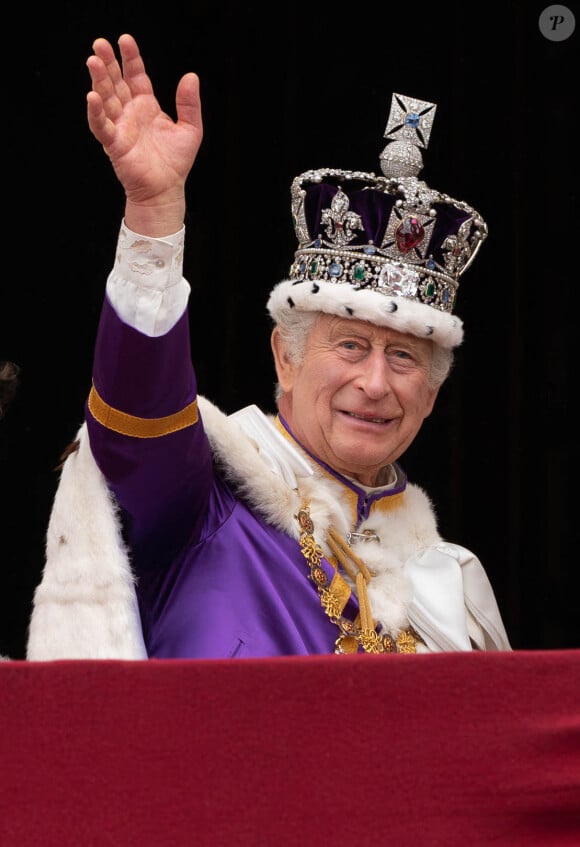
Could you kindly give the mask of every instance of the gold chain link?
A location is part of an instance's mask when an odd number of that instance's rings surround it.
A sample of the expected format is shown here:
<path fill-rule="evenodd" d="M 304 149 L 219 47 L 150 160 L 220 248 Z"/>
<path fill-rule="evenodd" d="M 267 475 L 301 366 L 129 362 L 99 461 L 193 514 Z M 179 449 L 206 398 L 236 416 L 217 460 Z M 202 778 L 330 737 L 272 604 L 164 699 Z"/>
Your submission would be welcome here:
<path fill-rule="evenodd" d="M 342 616 L 343 603 L 340 598 L 333 594 L 329 586 L 329 580 L 321 564 L 323 551 L 314 538 L 314 526 L 308 505 L 303 505 L 296 516 L 300 527 L 299 543 L 302 553 L 310 568 L 309 578 L 316 584 L 322 607 L 332 622 L 342 631 L 335 643 L 335 652 L 340 654 L 356 652 L 355 646 L 360 645 L 365 653 L 375 654 L 390 653 L 416 653 L 417 644 L 422 640 L 412 627 L 399 633 L 395 640 L 389 634 L 380 634 L 375 630 L 362 629 L 355 623 Z"/>

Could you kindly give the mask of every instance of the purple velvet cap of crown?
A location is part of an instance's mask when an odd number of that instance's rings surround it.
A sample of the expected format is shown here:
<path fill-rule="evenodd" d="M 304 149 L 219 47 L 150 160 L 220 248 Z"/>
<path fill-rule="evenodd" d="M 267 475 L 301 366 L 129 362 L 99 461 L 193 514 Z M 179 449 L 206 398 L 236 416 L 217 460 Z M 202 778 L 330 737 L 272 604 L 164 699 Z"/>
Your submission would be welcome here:
<path fill-rule="evenodd" d="M 384 185 L 377 188 L 370 188 L 360 180 L 349 180 L 349 185 L 339 179 L 328 179 L 320 183 L 311 183 L 305 186 L 304 211 L 307 228 L 313 240 L 324 235 L 324 225 L 322 221 L 322 211 L 331 207 L 332 199 L 340 186 L 342 191 L 348 195 L 350 210 L 361 216 L 362 228 L 354 231 L 354 237 L 349 244 L 362 246 L 371 243 L 378 247 L 383 244 L 393 210 L 398 198 L 396 193 L 384 190 Z M 444 202 L 433 202 L 432 207 L 436 214 L 430 221 L 423 224 L 423 236 L 420 243 L 410 248 L 414 256 L 400 250 L 396 239 L 387 239 L 387 244 L 392 246 L 390 251 L 393 258 L 397 258 L 396 250 L 401 261 L 419 258 L 419 252 L 428 242 L 428 253 L 439 266 L 444 267 L 442 247 L 448 237 L 456 235 L 461 225 L 472 217 L 472 212 Z"/>

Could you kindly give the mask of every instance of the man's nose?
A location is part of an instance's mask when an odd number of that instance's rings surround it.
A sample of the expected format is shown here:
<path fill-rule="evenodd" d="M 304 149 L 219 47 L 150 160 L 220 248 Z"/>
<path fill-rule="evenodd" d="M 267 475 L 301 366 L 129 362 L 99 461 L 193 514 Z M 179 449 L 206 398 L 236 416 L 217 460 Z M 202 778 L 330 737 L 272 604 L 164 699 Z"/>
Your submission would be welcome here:
<path fill-rule="evenodd" d="M 379 399 L 385 395 L 390 389 L 390 373 L 388 364 L 383 351 L 376 350 L 370 353 L 364 360 L 360 374 L 356 382 L 358 386 L 372 399 Z"/>

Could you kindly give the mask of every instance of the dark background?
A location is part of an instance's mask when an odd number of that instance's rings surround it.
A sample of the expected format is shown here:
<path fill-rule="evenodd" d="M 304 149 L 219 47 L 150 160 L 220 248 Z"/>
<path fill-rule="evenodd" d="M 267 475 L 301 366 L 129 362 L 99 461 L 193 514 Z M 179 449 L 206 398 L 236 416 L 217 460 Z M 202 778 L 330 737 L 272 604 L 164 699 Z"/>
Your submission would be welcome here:
<path fill-rule="evenodd" d="M 183 3 L 170 1 L 145 7 L 143 2 L 100 3 L 97 11 L 69 1 L 35 11 L 15 10 L 12 52 L 4 57 L 4 236 L 0 336 L 0 357 L 17 362 L 22 370 L 19 390 L 0 427 L 1 451 L 0 654 L 22 659 L 33 594 L 44 564 L 44 538 L 57 477 L 53 467 L 80 425 L 90 381 L 92 350 L 106 277 L 111 267 L 123 206 L 122 192 L 103 153 L 86 126 L 85 97 L 90 82 L 85 62 L 97 35 L 115 41 L 124 30 L 136 36 L 161 104 L 174 117 L 174 89 L 181 74 L 194 69 L 201 76 L 205 137 L 189 184 L 185 274 L 190 282 L 193 347 L 201 391 L 228 413 L 254 401 L 271 412 L 274 373 L 270 357 L 265 302 L 272 285 L 287 275 L 295 247 L 288 192 L 293 176 L 316 166 L 378 171 L 392 91 L 439 104 L 422 175 L 430 185 L 474 206 L 488 222 L 490 234 L 476 261 L 462 279 L 456 310 L 467 330 L 454 371 L 441 392 L 436 409 L 401 462 L 412 480 L 427 489 L 437 509 L 442 535 L 477 552 L 491 577 L 513 646 L 518 649 L 580 648 L 580 625 L 575 584 L 577 545 L 573 547 L 571 525 L 578 517 L 578 499 L 570 477 L 573 458 L 571 407 L 577 388 L 577 266 L 578 10 L 572 2 L 577 29 L 565 42 L 545 39 L 537 24 L 545 3 L 470 4 L 465 2 L 340 4 Z"/>

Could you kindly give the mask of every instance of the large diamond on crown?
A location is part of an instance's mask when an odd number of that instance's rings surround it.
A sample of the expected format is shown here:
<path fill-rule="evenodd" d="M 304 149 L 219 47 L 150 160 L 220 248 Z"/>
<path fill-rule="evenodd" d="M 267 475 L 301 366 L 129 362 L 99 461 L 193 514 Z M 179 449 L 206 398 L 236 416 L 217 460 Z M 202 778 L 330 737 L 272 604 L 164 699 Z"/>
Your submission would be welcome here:
<path fill-rule="evenodd" d="M 393 295 L 413 298 L 417 295 L 420 279 L 419 273 L 405 265 L 390 262 L 386 262 L 380 272 L 377 284 L 377 288 L 384 293 Z"/>

